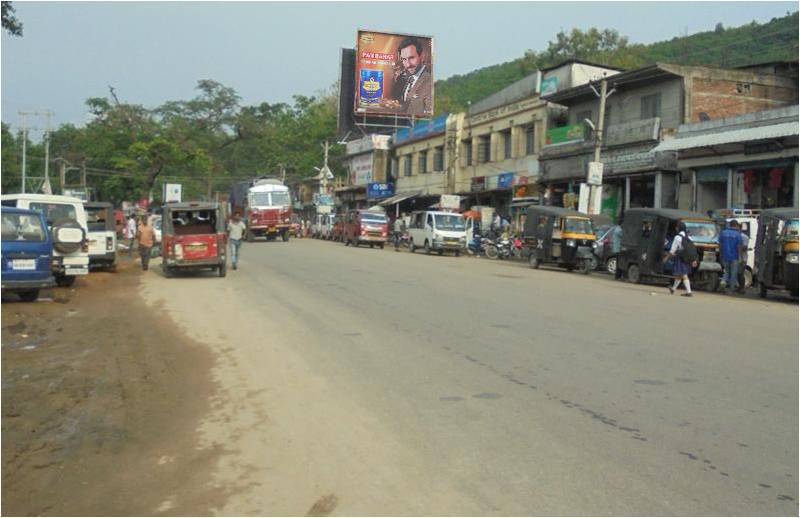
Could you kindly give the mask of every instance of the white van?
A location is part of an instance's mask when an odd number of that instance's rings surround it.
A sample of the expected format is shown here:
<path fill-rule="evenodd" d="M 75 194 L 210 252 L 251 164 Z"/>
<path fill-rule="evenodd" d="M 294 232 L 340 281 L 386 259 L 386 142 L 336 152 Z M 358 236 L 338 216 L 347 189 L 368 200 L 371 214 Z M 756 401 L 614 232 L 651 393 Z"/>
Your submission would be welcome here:
<path fill-rule="evenodd" d="M 457 213 L 434 211 L 419 211 L 411 214 L 408 230 L 410 238 L 410 249 L 413 253 L 417 248 L 423 248 L 428 255 L 435 250 L 440 256 L 446 251 L 453 251 L 457 257 L 467 247 L 467 239 L 465 223 L 463 216 Z"/>
<path fill-rule="evenodd" d="M 52 269 L 57 285 L 62 286 L 71 286 L 74 282 L 77 275 L 85 275 L 89 274 L 88 226 L 83 201 L 77 198 L 64 196 L 39 194 L 18 193 L 0 196 L 2 205 L 39 211 L 43 213 L 52 237 L 54 247 Z"/>

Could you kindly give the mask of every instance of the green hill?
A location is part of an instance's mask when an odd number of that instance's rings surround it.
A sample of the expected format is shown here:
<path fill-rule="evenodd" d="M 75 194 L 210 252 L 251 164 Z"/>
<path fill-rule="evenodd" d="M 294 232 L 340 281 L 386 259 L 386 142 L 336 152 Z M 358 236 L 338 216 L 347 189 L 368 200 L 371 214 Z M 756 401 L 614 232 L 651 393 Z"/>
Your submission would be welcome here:
<path fill-rule="evenodd" d="M 437 113 L 463 111 L 472 102 L 482 99 L 540 68 L 551 66 L 571 57 L 624 68 L 635 68 L 658 61 L 667 63 L 729 67 L 773 61 L 798 59 L 798 11 L 762 24 L 754 22 L 740 27 L 726 29 L 720 24 L 713 30 L 646 45 L 629 43 L 614 31 L 599 31 L 593 28 L 585 32 L 575 29 L 570 33 L 559 33 L 544 52 L 527 51 L 523 57 L 512 61 L 479 69 L 464 75 L 457 75 L 436 82 Z"/>

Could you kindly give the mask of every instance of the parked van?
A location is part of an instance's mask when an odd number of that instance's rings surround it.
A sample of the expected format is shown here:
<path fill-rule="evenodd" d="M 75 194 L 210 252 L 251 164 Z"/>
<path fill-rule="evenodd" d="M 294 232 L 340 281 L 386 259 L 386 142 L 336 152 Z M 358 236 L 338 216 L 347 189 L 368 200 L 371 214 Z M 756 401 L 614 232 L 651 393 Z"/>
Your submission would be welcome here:
<path fill-rule="evenodd" d="M 423 248 L 428 255 L 435 250 L 440 256 L 446 251 L 452 251 L 457 257 L 466 248 L 467 240 L 465 221 L 462 215 L 457 213 L 433 211 L 418 211 L 411 214 L 408 230 L 410 238 L 410 251 L 414 252 L 418 248 Z"/>
<path fill-rule="evenodd" d="M 369 244 L 371 248 L 377 245 L 381 250 L 388 240 L 388 220 L 385 213 L 381 212 L 365 210 L 354 210 L 346 213 L 344 224 L 344 242 L 346 246 L 351 244 L 355 246 L 362 244 Z"/>
<path fill-rule="evenodd" d="M 22 301 L 33 302 L 38 298 L 40 289 L 54 287 L 55 283 L 51 268 L 53 248 L 52 239 L 48 231 L 46 222 L 41 212 L 7 207 L 2 207 L 2 292 L 16 292 Z"/>
<path fill-rule="evenodd" d="M 87 275 L 89 271 L 89 259 L 87 233 L 87 220 L 82 200 L 72 197 L 56 195 L 19 193 L 0 196 L 2 206 L 28 209 L 42 212 L 47 223 L 53 243 L 53 253 L 52 270 L 58 286 L 72 286 L 77 275 Z"/>
<path fill-rule="evenodd" d="M 112 269 L 116 267 L 116 235 L 114 213 L 112 204 L 105 202 L 84 202 L 87 220 L 89 248 L 89 265 Z"/>

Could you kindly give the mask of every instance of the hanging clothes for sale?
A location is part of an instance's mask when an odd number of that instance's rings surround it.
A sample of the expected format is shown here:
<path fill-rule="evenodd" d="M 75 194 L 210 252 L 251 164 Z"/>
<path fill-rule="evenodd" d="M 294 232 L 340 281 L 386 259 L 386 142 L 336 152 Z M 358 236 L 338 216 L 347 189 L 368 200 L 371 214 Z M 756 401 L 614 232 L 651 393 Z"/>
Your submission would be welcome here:
<path fill-rule="evenodd" d="M 751 170 L 746 170 L 744 173 L 744 191 L 748 194 L 752 193 L 754 187 L 756 183 L 756 175 L 755 171 Z"/>
<path fill-rule="evenodd" d="M 774 168 L 769 171 L 769 187 L 773 189 L 778 189 L 782 186 L 783 180 L 784 170 L 780 168 Z"/>

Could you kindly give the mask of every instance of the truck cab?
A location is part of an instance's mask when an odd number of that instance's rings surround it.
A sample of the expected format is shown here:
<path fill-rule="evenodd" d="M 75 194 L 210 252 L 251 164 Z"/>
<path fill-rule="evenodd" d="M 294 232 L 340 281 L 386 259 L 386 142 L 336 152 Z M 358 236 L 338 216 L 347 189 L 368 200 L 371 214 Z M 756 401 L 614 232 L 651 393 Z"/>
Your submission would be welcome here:
<path fill-rule="evenodd" d="M 289 189 L 278 180 L 270 179 L 258 180 L 248 191 L 245 215 L 247 229 L 246 238 L 248 242 L 254 241 L 256 237 L 264 237 L 268 240 L 273 240 L 280 236 L 283 241 L 289 241 L 292 222 L 292 204 Z"/>

